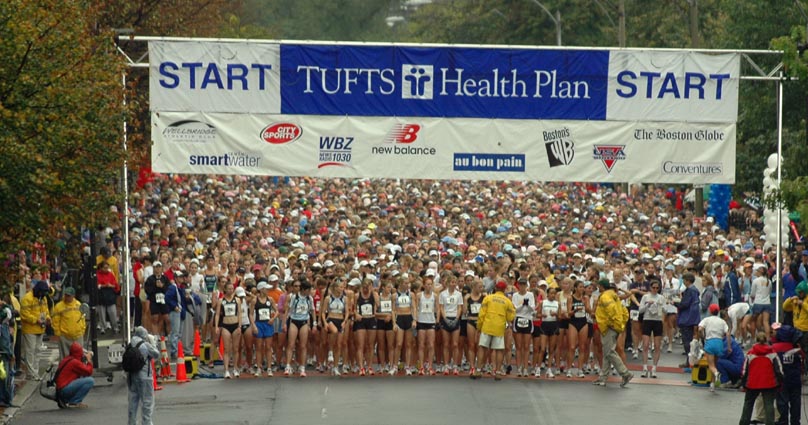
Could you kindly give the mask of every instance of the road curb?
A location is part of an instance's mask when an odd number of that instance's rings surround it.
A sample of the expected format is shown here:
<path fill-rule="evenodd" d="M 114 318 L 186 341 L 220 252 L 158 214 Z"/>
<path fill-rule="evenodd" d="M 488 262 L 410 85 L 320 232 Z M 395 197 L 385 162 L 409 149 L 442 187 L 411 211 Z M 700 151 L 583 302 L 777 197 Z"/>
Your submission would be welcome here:
<path fill-rule="evenodd" d="M 12 404 L 19 407 L 9 407 L 3 410 L 2 424 L 6 424 L 10 423 L 14 416 L 19 412 L 34 393 L 38 391 L 40 381 L 30 380 L 26 380 L 15 394 Z M 59 356 L 58 350 L 54 350 L 48 359 L 47 364 L 51 364 L 57 361 Z"/>

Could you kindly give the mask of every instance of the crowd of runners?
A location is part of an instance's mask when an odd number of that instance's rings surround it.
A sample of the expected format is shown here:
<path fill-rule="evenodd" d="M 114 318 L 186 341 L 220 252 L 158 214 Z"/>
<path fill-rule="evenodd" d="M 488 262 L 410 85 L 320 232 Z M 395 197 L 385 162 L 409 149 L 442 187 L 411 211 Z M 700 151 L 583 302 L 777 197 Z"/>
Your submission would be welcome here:
<path fill-rule="evenodd" d="M 195 329 L 217 351 L 223 351 L 224 377 L 289 375 L 303 376 L 314 371 L 327 374 L 454 375 L 481 372 L 550 378 L 560 374 L 579 379 L 601 368 L 601 337 L 595 318 L 599 280 L 608 279 L 629 311 L 630 320 L 616 347 L 621 356 L 643 357 L 643 375 L 654 379 L 661 352 L 687 352 L 700 318 L 709 316 L 709 304 L 719 304 L 742 345 L 758 330 L 768 332 L 773 311 L 774 252 L 763 252 L 762 225 L 755 209 L 734 203 L 730 230 L 721 229 L 711 218 L 695 220 L 678 187 L 632 186 L 627 193 L 608 185 L 508 182 L 284 179 L 232 177 L 159 177 L 142 185 L 133 195 L 130 239 L 135 320 L 157 335 L 169 336 L 171 357 L 177 357 L 176 341 L 182 339 L 189 353 Z M 477 359 L 480 333 L 477 322 L 484 297 L 499 283 L 517 311 L 505 334 L 506 348 L 501 363 L 489 357 Z M 700 291 L 695 323 L 681 323 L 682 295 L 689 285 Z M 101 234 L 110 256 L 121 266 L 121 229 L 113 225 Z M 805 279 L 804 246 L 798 242 L 783 261 L 785 273 L 794 262 L 799 281 Z"/>

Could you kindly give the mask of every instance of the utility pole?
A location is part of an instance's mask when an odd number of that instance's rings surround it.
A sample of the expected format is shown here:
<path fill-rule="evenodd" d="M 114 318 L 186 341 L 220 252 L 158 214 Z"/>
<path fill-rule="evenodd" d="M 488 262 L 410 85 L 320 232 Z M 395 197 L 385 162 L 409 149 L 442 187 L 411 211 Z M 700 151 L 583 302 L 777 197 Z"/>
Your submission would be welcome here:
<path fill-rule="evenodd" d="M 697 0 L 688 0 L 689 6 L 689 24 L 691 43 L 691 48 L 695 49 L 699 48 L 698 15 L 698 7 Z M 695 188 L 694 207 L 694 213 L 695 217 L 704 217 L 705 214 L 704 209 L 704 194 L 703 185 Z"/>

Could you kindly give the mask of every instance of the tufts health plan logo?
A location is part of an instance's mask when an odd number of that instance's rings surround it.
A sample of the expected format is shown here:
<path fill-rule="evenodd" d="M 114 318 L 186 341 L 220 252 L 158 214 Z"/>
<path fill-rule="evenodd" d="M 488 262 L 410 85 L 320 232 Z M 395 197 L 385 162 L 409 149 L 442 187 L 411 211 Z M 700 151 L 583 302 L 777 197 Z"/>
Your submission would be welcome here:
<path fill-rule="evenodd" d="M 434 69 L 433 65 L 424 65 L 402 64 L 402 99 L 414 99 L 429 100 L 433 99 Z"/>

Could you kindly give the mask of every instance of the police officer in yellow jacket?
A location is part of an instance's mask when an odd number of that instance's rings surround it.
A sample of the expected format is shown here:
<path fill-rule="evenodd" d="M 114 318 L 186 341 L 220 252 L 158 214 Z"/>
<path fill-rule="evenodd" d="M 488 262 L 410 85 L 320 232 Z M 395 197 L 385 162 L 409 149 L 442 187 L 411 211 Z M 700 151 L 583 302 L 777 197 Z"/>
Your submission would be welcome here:
<path fill-rule="evenodd" d="M 628 311 L 621 303 L 617 294 L 608 279 L 601 279 L 598 283 L 600 291 L 595 313 L 598 328 L 601 333 L 603 356 L 603 363 L 600 375 L 593 383 L 593 385 L 605 386 L 612 365 L 622 378 L 621 387 L 623 387 L 633 378 L 633 374 L 628 370 L 615 349 L 617 342 L 618 335 L 624 331 L 628 318 Z"/>
<path fill-rule="evenodd" d="M 63 299 L 55 305 L 52 314 L 52 326 L 56 337 L 58 337 L 60 356 L 63 358 L 70 354 L 70 348 L 75 341 L 84 346 L 84 337 L 86 329 L 86 321 L 84 315 L 80 310 L 81 304 L 75 297 L 75 288 L 68 287 L 63 290 Z"/>
<path fill-rule="evenodd" d="M 796 295 L 785 300 L 783 307 L 783 311 L 793 313 L 793 327 L 802 332 L 802 336 L 799 343 L 804 352 L 808 352 L 808 303 L 805 299 L 808 294 L 808 283 L 802 280 L 795 289 Z"/>
<path fill-rule="evenodd" d="M 475 379 L 481 376 L 481 362 L 485 360 L 487 350 L 494 350 L 491 358 L 493 365 L 493 372 L 496 380 L 501 380 L 501 373 L 498 373 L 498 369 L 502 364 L 505 346 L 504 338 L 506 325 L 514 320 L 516 311 L 512 301 L 503 294 L 508 285 L 503 281 L 499 281 L 495 286 L 496 292 L 484 298 L 478 316 L 477 328 L 480 332 L 479 345 L 476 366 L 476 373 L 472 374 L 470 378 Z"/>
<path fill-rule="evenodd" d="M 37 355 L 37 350 L 42 344 L 45 330 L 51 319 L 48 308 L 48 303 L 46 297 L 48 293 L 48 283 L 44 281 L 35 281 L 32 291 L 26 293 L 21 302 L 21 308 L 20 313 L 22 325 L 22 354 L 32 378 L 39 378 L 39 371 Z"/>

